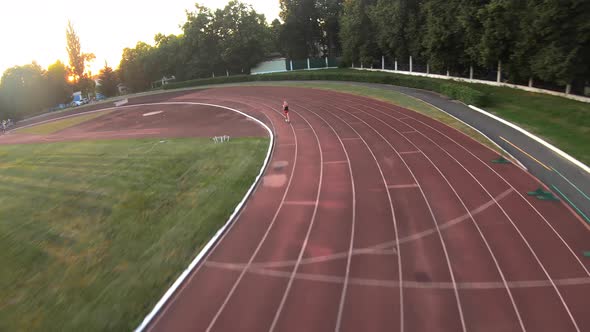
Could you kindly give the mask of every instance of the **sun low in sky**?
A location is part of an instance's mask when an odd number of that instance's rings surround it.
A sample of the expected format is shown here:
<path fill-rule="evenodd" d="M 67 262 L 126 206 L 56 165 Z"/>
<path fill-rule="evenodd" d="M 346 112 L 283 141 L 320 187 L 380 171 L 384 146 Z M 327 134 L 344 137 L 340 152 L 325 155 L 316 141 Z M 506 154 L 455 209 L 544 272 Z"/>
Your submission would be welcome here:
<path fill-rule="evenodd" d="M 105 59 L 111 67 L 118 67 L 123 48 L 132 47 L 140 40 L 152 44 L 154 35 L 158 33 L 169 34 L 181 34 L 180 26 L 186 21 L 185 10 L 193 10 L 196 2 L 212 9 L 222 8 L 229 1 L 225 0 L 170 0 L 166 1 L 114 0 L 55 0 L 51 1 L 33 0 L 0 0 L 0 31 L 2 31 L 2 48 L 0 52 L 0 76 L 7 68 L 17 65 L 23 65 L 35 61 L 45 68 L 57 60 L 68 63 L 65 33 L 68 20 L 72 22 L 81 42 L 83 52 L 96 54 L 96 58 L 90 66 L 91 73 L 97 73 L 104 65 Z M 269 22 L 278 17 L 279 11 L 279 0 L 243 0 L 242 2 L 251 4 L 257 12 L 264 14 Z"/>

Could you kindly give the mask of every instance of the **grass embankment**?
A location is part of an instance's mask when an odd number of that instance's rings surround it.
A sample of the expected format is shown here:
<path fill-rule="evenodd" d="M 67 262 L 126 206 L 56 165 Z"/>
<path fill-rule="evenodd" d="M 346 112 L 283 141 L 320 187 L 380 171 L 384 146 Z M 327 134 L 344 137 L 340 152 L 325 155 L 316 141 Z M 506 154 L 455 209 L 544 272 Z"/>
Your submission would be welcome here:
<path fill-rule="evenodd" d="M 239 138 L 223 144 L 214 144 L 207 139 L 137 140 L 128 140 L 0 146 L 0 324 L 0 331 L 124 331 L 134 329 L 163 293 L 215 232 L 227 219 L 259 171 L 268 147 L 268 138 Z"/>
<path fill-rule="evenodd" d="M 479 85 L 475 87 L 487 94 L 489 103 L 484 109 L 520 126 L 551 143 L 587 165 L 590 165 L 590 104 L 555 96 L 541 94 L 508 88 Z"/>
<path fill-rule="evenodd" d="M 377 83 L 396 85 L 417 88 L 434 91 L 464 102 L 481 106 L 485 105 L 486 99 L 485 94 L 462 83 L 419 77 L 378 72 L 370 72 L 347 69 L 328 69 L 325 70 L 298 71 L 257 75 L 243 75 L 192 80 L 173 83 L 164 86 L 165 89 L 172 89 L 203 85 L 246 82 L 259 81 L 302 80 L 320 80 L 351 81 Z"/>
<path fill-rule="evenodd" d="M 51 134 L 70 127 L 80 124 L 99 117 L 107 114 L 112 112 L 114 110 L 110 110 L 106 111 L 96 112 L 88 114 L 84 114 L 60 120 L 53 121 L 46 123 L 29 127 L 14 130 L 14 132 L 19 133 L 39 135 L 46 135 Z"/>
<path fill-rule="evenodd" d="M 444 80 L 387 73 L 362 71 L 347 69 L 334 69 L 330 70 L 302 71 L 261 75 L 225 77 L 180 82 L 167 85 L 166 89 L 215 84 L 261 81 L 300 80 L 319 80 L 350 81 L 380 83 L 418 88 L 438 92 L 468 104 L 479 106 L 509 121 L 514 122 L 548 141 L 586 164 L 590 164 L 590 150 L 587 143 L 590 138 L 590 104 L 555 96 L 529 92 L 506 87 L 498 87 L 462 82 L 451 82 Z M 367 92 L 368 91 L 356 86 L 355 90 Z"/>

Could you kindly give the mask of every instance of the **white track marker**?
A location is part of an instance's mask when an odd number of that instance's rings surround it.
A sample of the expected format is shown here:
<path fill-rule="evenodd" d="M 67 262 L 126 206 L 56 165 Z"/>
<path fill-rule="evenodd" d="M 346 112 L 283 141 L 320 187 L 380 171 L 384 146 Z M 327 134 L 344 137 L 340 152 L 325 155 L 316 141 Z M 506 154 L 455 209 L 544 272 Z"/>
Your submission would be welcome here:
<path fill-rule="evenodd" d="M 126 98 L 115 102 L 114 101 L 114 105 L 117 107 L 122 106 L 128 103 L 128 99 Z"/>

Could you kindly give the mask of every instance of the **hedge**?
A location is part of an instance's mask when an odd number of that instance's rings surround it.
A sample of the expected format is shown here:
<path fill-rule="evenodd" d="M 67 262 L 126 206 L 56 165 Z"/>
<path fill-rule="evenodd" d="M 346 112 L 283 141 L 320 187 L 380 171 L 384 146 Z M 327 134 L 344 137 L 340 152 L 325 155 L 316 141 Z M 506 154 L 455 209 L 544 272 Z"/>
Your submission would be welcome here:
<path fill-rule="evenodd" d="M 485 106 L 486 94 L 478 90 L 464 84 L 457 82 L 449 82 L 436 79 L 381 72 L 370 72 L 347 69 L 330 69 L 326 70 L 296 71 L 257 75 L 241 75 L 225 77 L 220 77 L 200 79 L 171 83 L 163 87 L 166 89 L 172 89 L 217 84 L 263 81 L 308 80 L 350 81 L 387 84 L 421 89 L 433 91 L 447 96 L 453 99 L 459 100 L 465 103 L 480 106 Z"/>

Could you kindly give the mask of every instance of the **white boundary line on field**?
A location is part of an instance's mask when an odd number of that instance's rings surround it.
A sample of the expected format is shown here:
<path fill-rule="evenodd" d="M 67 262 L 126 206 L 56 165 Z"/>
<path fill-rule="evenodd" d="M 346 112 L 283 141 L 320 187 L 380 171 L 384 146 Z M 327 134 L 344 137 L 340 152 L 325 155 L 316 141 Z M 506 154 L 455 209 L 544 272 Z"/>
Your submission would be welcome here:
<path fill-rule="evenodd" d="M 538 137 L 518 126 L 497 116 L 472 105 L 467 106 L 472 109 L 496 120 L 518 131 L 539 143 L 580 168 L 581 169 L 590 174 L 590 167 L 579 161 L 568 154 Z"/>
<path fill-rule="evenodd" d="M 199 253 L 159 300 L 150 313 L 146 316 L 138 327 L 133 331 L 138 332 L 143 331 L 184 281 L 201 261 L 209 252 L 219 238 L 234 221 L 234 220 L 258 184 L 263 174 L 266 169 L 271 156 L 274 145 L 274 136 L 271 129 L 261 121 L 248 114 L 232 108 L 220 105 L 206 103 L 190 102 L 163 102 L 161 103 L 153 103 L 123 106 L 127 107 L 153 105 L 198 105 L 215 107 L 233 111 L 253 120 L 266 129 L 270 138 L 270 143 L 262 166 L 254 181 L 242 199 L 238 204 L 224 225 L 220 228 Z"/>

